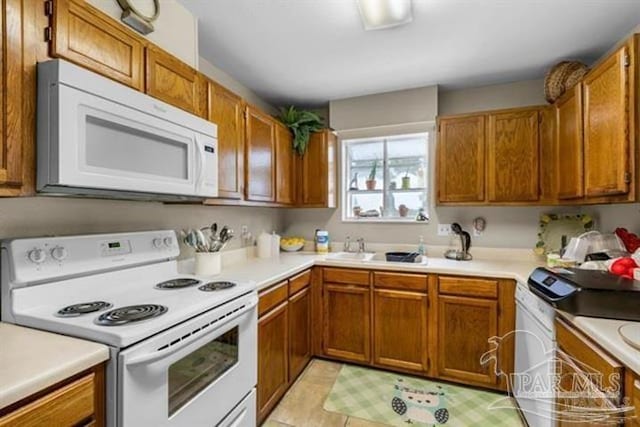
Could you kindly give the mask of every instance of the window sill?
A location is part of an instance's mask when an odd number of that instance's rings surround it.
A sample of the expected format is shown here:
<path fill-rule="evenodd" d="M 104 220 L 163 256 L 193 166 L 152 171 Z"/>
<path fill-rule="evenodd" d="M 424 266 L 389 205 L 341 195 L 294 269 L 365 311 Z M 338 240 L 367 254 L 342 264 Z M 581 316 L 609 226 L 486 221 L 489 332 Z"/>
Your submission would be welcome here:
<path fill-rule="evenodd" d="M 430 220 L 424 221 L 417 221 L 413 218 L 406 219 L 394 218 L 377 218 L 373 217 L 371 218 L 342 218 L 342 223 L 362 223 L 373 224 L 377 223 L 382 224 L 405 224 L 410 225 L 429 224 Z"/>

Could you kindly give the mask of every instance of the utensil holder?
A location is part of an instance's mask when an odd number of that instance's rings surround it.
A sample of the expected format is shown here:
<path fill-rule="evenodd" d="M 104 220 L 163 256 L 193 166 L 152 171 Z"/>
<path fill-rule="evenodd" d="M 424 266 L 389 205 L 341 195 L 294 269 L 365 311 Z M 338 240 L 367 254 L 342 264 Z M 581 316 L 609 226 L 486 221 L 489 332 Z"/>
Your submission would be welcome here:
<path fill-rule="evenodd" d="M 208 276 L 220 274 L 221 270 L 221 254 L 218 252 L 195 252 L 195 274 L 197 275 Z"/>

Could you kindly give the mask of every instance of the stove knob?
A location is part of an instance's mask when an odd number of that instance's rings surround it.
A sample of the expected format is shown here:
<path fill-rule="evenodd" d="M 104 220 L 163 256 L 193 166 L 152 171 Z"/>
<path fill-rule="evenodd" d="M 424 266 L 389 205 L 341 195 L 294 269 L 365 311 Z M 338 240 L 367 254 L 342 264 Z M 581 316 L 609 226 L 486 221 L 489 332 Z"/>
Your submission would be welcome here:
<path fill-rule="evenodd" d="M 152 242 L 153 246 L 156 248 L 161 248 L 163 246 L 163 242 L 161 238 L 154 238 Z"/>
<path fill-rule="evenodd" d="M 51 256 L 54 260 L 58 261 L 62 261 L 66 258 L 68 254 L 67 250 L 63 247 L 59 246 L 55 246 L 51 251 Z"/>
<path fill-rule="evenodd" d="M 28 252 L 28 259 L 32 262 L 38 264 L 42 263 L 46 258 L 46 251 L 40 248 L 34 248 Z"/>
<path fill-rule="evenodd" d="M 173 239 L 171 237 L 167 237 L 163 239 L 163 241 L 165 246 L 169 247 L 173 245 Z"/>

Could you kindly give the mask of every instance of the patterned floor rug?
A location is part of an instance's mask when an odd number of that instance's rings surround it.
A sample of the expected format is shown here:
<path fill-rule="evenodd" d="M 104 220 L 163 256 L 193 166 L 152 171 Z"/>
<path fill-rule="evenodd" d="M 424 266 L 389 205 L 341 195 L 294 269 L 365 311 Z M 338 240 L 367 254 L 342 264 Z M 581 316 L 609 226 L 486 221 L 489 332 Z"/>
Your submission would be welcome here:
<path fill-rule="evenodd" d="M 344 365 L 324 405 L 325 410 L 341 413 L 350 416 L 398 427 L 418 427 L 445 426 L 466 427 L 470 426 L 515 427 L 524 426 L 511 399 L 500 394 L 483 391 L 376 370 L 353 366 Z"/>

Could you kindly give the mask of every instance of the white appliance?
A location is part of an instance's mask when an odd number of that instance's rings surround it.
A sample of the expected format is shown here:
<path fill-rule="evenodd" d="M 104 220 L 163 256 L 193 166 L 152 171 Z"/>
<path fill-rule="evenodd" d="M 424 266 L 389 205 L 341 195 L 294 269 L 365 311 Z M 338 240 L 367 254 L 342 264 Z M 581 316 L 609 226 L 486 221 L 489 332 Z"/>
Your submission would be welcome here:
<path fill-rule="evenodd" d="M 515 296 L 516 302 L 515 368 L 512 385 L 513 394 L 527 422 L 530 427 L 555 427 L 554 410 L 555 406 L 552 385 L 552 378 L 555 373 L 555 365 L 554 361 L 556 346 L 554 322 L 555 310 L 551 306 L 535 295 L 524 284 L 518 283 Z"/>
<path fill-rule="evenodd" d="M 256 427 L 255 387 L 257 380 L 257 290 L 254 282 L 234 282 L 223 274 L 212 278 L 179 273 L 177 259 L 179 248 L 174 231 L 154 231 L 148 232 L 25 239 L 3 241 L 1 252 L 2 321 L 100 342 L 110 347 L 111 358 L 107 366 L 107 425 L 113 427 L 172 426 L 208 427 L 215 426 Z"/>
<path fill-rule="evenodd" d="M 217 197 L 218 162 L 217 143 L 217 128 L 215 124 L 63 60 L 52 60 L 38 64 L 37 141 L 37 189 L 41 192 L 103 197 L 160 200 L 175 200 Z"/>

